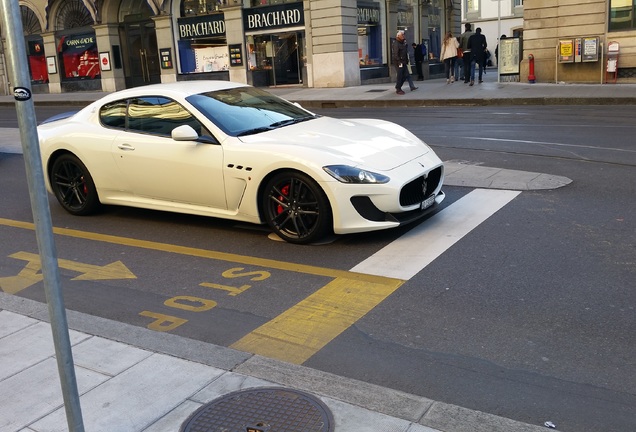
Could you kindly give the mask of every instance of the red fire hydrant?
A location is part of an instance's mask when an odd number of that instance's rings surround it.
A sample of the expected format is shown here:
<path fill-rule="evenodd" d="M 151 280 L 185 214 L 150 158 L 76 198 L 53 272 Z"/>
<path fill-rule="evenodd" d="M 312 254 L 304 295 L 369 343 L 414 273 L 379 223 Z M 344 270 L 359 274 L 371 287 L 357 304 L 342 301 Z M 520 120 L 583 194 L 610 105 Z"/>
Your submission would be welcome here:
<path fill-rule="evenodd" d="M 528 58 L 529 62 L 529 74 L 528 79 L 529 83 L 535 83 L 536 79 L 536 77 L 534 71 L 534 57 L 531 53 Z"/>

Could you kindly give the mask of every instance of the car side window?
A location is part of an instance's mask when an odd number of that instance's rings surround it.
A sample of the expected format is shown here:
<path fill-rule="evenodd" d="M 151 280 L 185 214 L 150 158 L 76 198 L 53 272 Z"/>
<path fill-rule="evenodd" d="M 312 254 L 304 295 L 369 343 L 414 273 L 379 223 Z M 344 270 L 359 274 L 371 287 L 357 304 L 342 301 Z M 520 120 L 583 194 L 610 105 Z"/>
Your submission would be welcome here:
<path fill-rule="evenodd" d="M 100 120 L 103 125 L 107 127 L 118 128 L 125 129 L 127 101 L 125 100 L 120 100 L 104 105 L 101 109 L 99 114 Z"/>
<path fill-rule="evenodd" d="M 200 135 L 211 135 L 197 119 L 190 114 L 182 105 L 169 98 L 156 96 L 157 97 L 143 97 L 131 99 L 128 104 L 128 130 L 164 136 L 170 136 L 173 129 L 182 125 L 189 125 Z"/>

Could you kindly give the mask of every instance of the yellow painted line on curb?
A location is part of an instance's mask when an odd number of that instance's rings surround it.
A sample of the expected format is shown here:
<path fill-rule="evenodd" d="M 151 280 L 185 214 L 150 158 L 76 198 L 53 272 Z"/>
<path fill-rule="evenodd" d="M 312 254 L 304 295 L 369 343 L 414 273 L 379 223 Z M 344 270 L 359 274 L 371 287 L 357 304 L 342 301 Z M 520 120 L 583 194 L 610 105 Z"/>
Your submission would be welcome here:
<path fill-rule="evenodd" d="M 371 282 L 339 277 L 272 320 L 258 328 L 229 347 L 254 353 L 267 357 L 297 364 L 302 364 L 340 334 L 374 308 L 405 282 L 401 280 Z"/>

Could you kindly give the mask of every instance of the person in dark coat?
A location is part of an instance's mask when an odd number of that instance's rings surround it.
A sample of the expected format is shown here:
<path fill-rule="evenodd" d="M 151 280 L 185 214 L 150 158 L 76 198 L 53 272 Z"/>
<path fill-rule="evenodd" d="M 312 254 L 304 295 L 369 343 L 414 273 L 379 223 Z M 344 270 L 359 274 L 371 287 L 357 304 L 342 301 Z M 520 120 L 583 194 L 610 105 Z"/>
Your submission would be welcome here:
<path fill-rule="evenodd" d="M 420 81 L 424 80 L 422 65 L 423 65 L 424 57 L 421 44 L 413 43 L 412 46 L 414 50 L 414 56 L 416 67 L 416 71 L 418 76 L 417 80 Z"/>
<path fill-rule="evenodd" d="M 413 83 L 408 68 L 409 61 L 408 54 L 408 46 L 405 41 L 404 31 L 401 30 L 397 32 L 396 38 L 393 42 L 392 47 L 392 63 L 396 69 L 397 75 L 396 85 L 395 86 L 397 94 L 402 95 L 405 93 L 401 88 L 405 81 L 407 81 L 412 92 L 417 89 Z"/>
<path fill-rule="evenodd" d="M 478 78 L 480 83 L 482 83 L 487 45 L 486 37 L 481 32 L 481 28 L 476 28 L 475 34 L 471 35 L 468 41 L 468 45 L 470 52 L 471 59 L 470 66 L 470 86 L 474 85 L 475 75 L 475 68 L 477 64 L 479 69 Z"/>
<path fill-rule="evenodd" d="M 472 31 L 472 27 L 470 23 L 465 23 L 465 31 L 460 36 L 460 46 L 463 52 L 463 65 L 464 83 L 468 83 L 470 76 L 470 71 L 471 55 L 470 48 L 468 44 L 470 37 L 474 34 Z"/>

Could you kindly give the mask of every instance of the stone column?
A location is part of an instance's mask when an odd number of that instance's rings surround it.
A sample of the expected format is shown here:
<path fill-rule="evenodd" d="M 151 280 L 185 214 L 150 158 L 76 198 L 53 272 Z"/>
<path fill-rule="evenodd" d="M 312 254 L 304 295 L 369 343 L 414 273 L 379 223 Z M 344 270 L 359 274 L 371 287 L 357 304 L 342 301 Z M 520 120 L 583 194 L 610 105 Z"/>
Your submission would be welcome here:
<path fill-rule="evenodd" d="M 167 14 L 165 15 L 161 15 L 153 16 L 152 18 L 155 23 L 156 36 L 157 40 L 157 47 L 159 51 L 166 48 L 170 48 L 172 53 L 173 63 L 171 68 L 167 69 L 161 68 L 161 83 L 177 82 L 177 70 L 174 62 L 176 58 L 176 48 L 174 44 L 174 38 L 172 22 L 172 15 Z M 161 60 L 160 52 L 157 54 Z"/>
<path fill-rule="evenodd" d="M 45 54 L 47 58 L 47 63 L 50 56 L 55 58 L 56 73 L 54 74 L 49 73 L 48 77 L 49 79 L 49 93 L 61 93 L 61 70 L 59 62 L 59 57 L 57 53 L 57 49 L 55 37 L 55 32 L 46 32 L 42 34 Z"/>
<path fill-rule="evenodd" d="M 120 90 L 125 88 L 125 78 L 123 69 L 121 59 L 116 59 L 113 50 L 113 45 L 119 45 L 120 43 L 118 28 L 118 24 L 101 24 L 92 26 L 95 31 L 97 44 L 99 53 L 109 52 L 111 71 L 104 71 L 103 66 L 100 61 L 101 79 L 102 91 L 109 92 Z M 120 65 L 119 69 L 115 67 L 116 63 Z M 117 55 L 121 55 L 119 52 Z"/>
<path fill-rule="evenodd" d="M 357 0 L 330 0 L 310 1 L 304 0 L 306 30 L 307 78 L 309 86 L 322 88 L 351 86 L 360 85 L 360 74 L 358 54 L 357 31 Z"/>
<path fill-rule="evenodd" d="M 230 66 L 229 73 L 230 82 L 231 81 L 243 83 L 247 83 L 247 62 L 248 54 L 244 34 L 242 14 L 242 6 L 230 7 L 223 7 L 225 25 L 226 23 L 226 39 L 228 45 L 237 44 L 241 44 L 243 63 L 243 67 L 234 67 Z"/>

